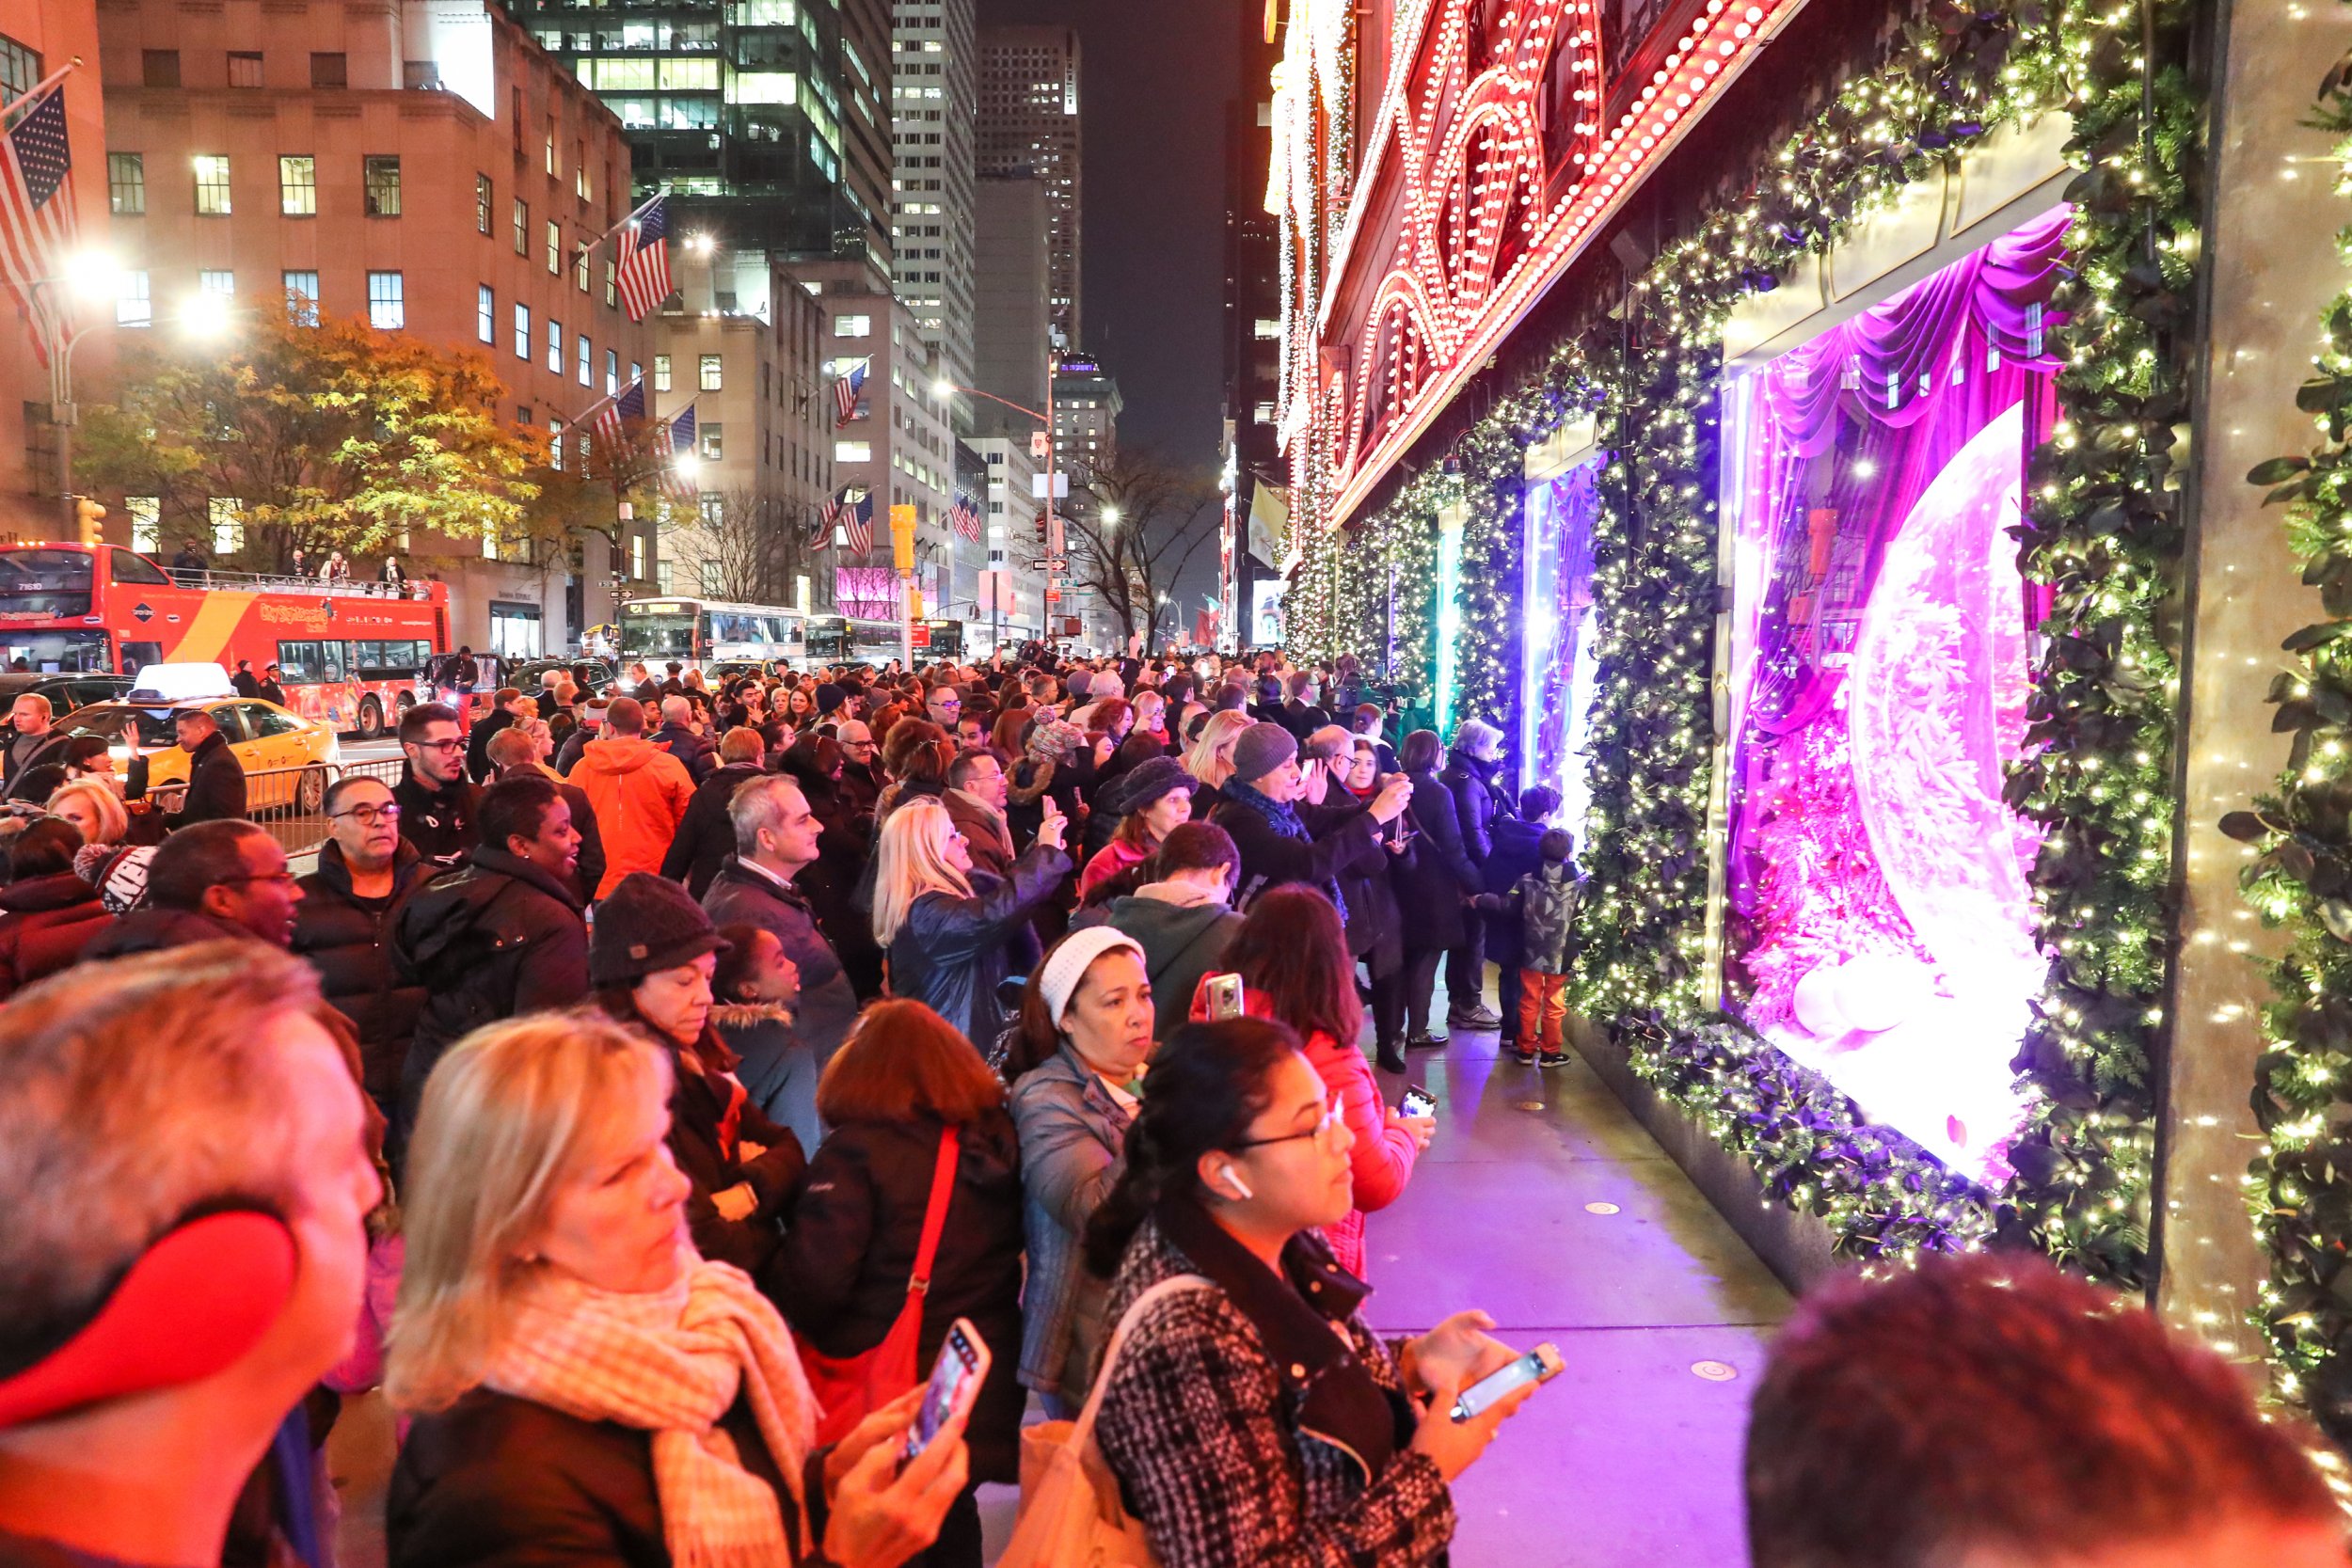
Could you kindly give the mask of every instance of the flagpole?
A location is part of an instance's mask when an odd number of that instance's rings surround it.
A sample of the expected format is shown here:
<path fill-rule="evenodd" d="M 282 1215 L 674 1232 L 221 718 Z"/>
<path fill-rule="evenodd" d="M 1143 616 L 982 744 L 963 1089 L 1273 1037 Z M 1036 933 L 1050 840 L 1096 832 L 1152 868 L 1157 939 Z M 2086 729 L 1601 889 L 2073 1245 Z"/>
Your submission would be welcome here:
<path fill-rule="evenodd" d="M 74 55 L 65 65 L 42 79 L 21 95 L 0 105 L 0 123 L 21 107 L 38 98 L 83 64 L 82 56 Z"/>
<path fill-rule="evenodd" d="M 668 192 L 665 185 L 595 239 L 580 245 L 575 261 L 581 256 L 592 255 L 601 245 L 638 219 L 647 208 L 667 196 Z"/>

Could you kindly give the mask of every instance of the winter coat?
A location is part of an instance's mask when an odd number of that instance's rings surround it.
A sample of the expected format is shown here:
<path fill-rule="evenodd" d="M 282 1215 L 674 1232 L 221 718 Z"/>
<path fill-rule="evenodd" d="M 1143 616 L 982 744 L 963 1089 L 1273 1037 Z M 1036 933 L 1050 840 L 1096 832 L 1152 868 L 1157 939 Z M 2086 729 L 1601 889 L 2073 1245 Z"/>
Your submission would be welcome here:
<path fill-rule="evenodd" d="M 1132 1117 L 1066 1041 L 1057 1053 L 1018 1079 L 1008 1102 L 1020 1139 L 1024 1234 L 1027 1257 L 1019 1376 L 1023 1386 L 1059 1395 L 1074 1406 L 1084 1402 L 1108 1333 L 1101 1316 L 1108 1284 L 1084 1267 L 1080 1243 L 1087 1222 L 1110 1190 L 1121 1168 L 1121 1148 Z"/>
<path fill-rule="evenodd" d="M 387 940 L 388 915 L 400 897 L 422 882 L 431 869 L 409 842 L 401 840 L 395 852 L 392 893 L 383 900 L 362 900 L 354 893 L 350 871 L 340 846 L 330 839 L 320 847 L 317 870 L 297 880 L 304 896 L 297 906 L 291 951 L 318 971 L 323 997 L 353 1021 L 361 1045 L 364 1087 L 382 1108 L 396 1104 L 403 1063 L 424 995 L 421 985 L 398 983 Z"/>
<path fill-rule="evenodd" d="M 755 763 L 733 763 L 715 769 L 696 784 L 683 819 L 660 868 L 663 877 L 683 882 L 699 900 L 717 874 L 722 862 L 735 850 L 735 835 L 727 806 L 735 790 L 749 780 L 764 776 L 764 769 Z"/>
<path fill-rule="evenodd" d="M 877 764 L 864 764 L 851 760 L 845 763 L 838 784 L 844 801 L 854 815 L 871 815 L 875 810 L 884 784 Z"/>
<path fill-rule="evenodd" d="M 467 758 L 467 777 L 478 785 L 488 780 L 495 770 L 487 752 L 487 745 L 492 737 L 514 723 L 514 716 L 503 708 L 493 708 L 470 725 L 468 735 Z"/>
<path fill-rule="evenodd" d="M 72 870 L 21 879 L 0 890 L 0 999 L 78 961 L 87 947 L 109 929 L 116 918 L 103 908 L 97 888 Z"/>
<path fill-rule="evenodd" d="M 1400 854 L 1391 854 L 1387 847 L 1388 827 L 1376 827 L 1375 850 L 1359 855 L 1339 871 L 1337 880 L 1344 908 L 1344 931 L 1351 956 L 1364 960 L 1375 976 L 1395 973 L 1403 965 L 1403 922 L 1394 889 L 1395 873 L 1415 854 L 1410 845 Z M 1372 797 L 1334 788 L 1321 811 L 1328 820 L 1355 813 L 1368 813 Z"/>
<path fill-rule="evenodd" d="M 388 1568 L 541 1568 L 557 1561 L 578 1568 L 671 1568 L 654 1473 L 650 1432 L 567 1415 L 543 1404 L 477 1386 L 445 1410 L 415 1416 L 401 1445 L 384 1505 Z M 732 1438 L 739 1465 L 768 1484 L 777 1498 L 787 1539 L 796 1539 L 796 1504 L 759 1431 L 747 1395 L 740 1395 L 718 1426 Z M 811 1501 L 811 1538 L 822 1538 L 822 1467 L 829 1449 L 818 1449 L 804 1470 L 803 1495 Z"/>
<path fill-rule="evenodd" d="M 425 991 L 402 1072 L 401 1128 L 410 1126 L 431 1069 L 452 1043 L 477 1026 L 528 1013 L 572 1006 L 589 995 L 588 938 L 576 892 L 561 879 L 504 850 L 477 846 L 462 866 L 441 874 L 410 894 L 391 913 L 389 939 L 397 980 Z"/>
<path fill-rule="evenodd" d="M 225 735 L 215 731 L 192 752 L 182 809 L 159 814 L 167 830 L 205 821 L 241 819 L 246 816 L 247 793 L 245 770 Z M 149 787 L 149 758 L 142 756 L 133 758 L 126 768 L 125 800 L 142 800 Z"/>
<path fill-rule="evenodd" d="M 414 846 L 425 861 L 443 866 L 457 864 L 473 846 L 480 791 L 464 779 L 439 791 L 429 791 L 409 767 L 404 766 L 403 777 L 393 789 L 394 800 L 401 807 L 400 830 L 403 840 Z"/>
<path fill-rule="evenodd" d="M 1433 772 L 1411 774 L 1414 787 L 1407 814 L 1417 835 L 1412 861 L 1392 870 L 1392 884 L 1400 910 L 1411 912 L 1404 934 L 1408 951 L 1456 947 L 1468 939 L 1462 899 L 1480 891 L 1480 870 L 1463 849 L 1454 797 Z"/>
<path fill-rule="evenodd" d="M 668 1148 L 691 1184 L 685 1210 L 696 1250 L 707 1259 L 729 1263 L 756 1277 L 782 1245 L 781 1224 L 799 1196 L 809 1162 L 798 1138 L 752 1103 L 747 1090 L 734 1073 L 735 1056 L 717 1035 L 707 1032 L 699 1051 L 691 1054 L 680 1050 L 674 1039 L 640 1020 L 631 1020 L 644 1036 L 671 1056 L 674 1083 Z M 756 1198 L 756 1209 L 742 1220 L 729 1220 L 718 1212 L 713 1195 L 748 1183 Z M 745 1141 L 761 1146 L 755 1157 L 744 1158 Z"/>
<path fill-rule="evenodd" d="M 1512 895 L 1523 927 L 1522 967 L 1547 974 L 1565 974 L 1575 948 L 1574 925 L 1582 888 L 1568 862 L 1555 862 L 1520 879 Z"/>
<path fill-rule="evenodd" d="M 977 872 L 970 875 L 971 895 L 933 891 L 914 899 L 888 951 L 891 994 L 926 1003 L 971 1040 L 985 1047 L 1003 1029 L 1006 1021 L 995 992 L 1001 980 L 1034 962 L 1028 918 L 1034 909 L 1050 897 L 1071 868 L 1069 857 L 1059 849 L 1035 845 L 1014 863 L 1010 878 L 999 879 Z M 1014 947 L 1023 949 L 1021 961 L 1015 961 Z"/>
<path fill-rule="evenodd" d="M 707 739 L 683 725 L 664 722 L 647 737 L 655 745 L 666 751 L 683 764 L 694 783 L 699 784 L 709 776 L 718 766 L 716 747 Z"/>
<path fill-rule="evenodd" d="M 585 790 L 596 816 L 607 859 L 606 871 L 593 896 L 603 897 L 630 871 L 659 873 L 691 800 L 693 784 L 686 765 L 642 736 L 614 737 L 589 742 L 568 781 Z"/>
<path fill-rule="evenodd" d="M 1499 761 L 1480 759 L 1455 751 L 1440 778 L 1455 800 L 1460 835 L 1465 852 L 1474 863 L 1483 864 L 1493 851 L 1492 828 L 1497 821 L 1517 816 L 1510 800 L 1496 783 Z"/>
<path fill-rule="evenodd" d="M 739 1060 L 734 1072 L 748 1093 L 753 1105 L 772 1121 L 791 1132 L 804 1150 L 813 1150 L 820 1140 L 821 1129 L 815 1106 L 815 1088 L 819 1068 L 812 1050 L 793 1030 L 790 1013 L 782 1006 L 766 1004 L 721 1004 L 712 1008 L 710 1025 Z"/>
<path fill-rule="evenodd" d="M 1155 1012 L 1154 1039 L 1164 1040 L 1188 1019 L 1190 1005 L 1201 975 L 1220 970 L 1226 950 L 1244 920 L 1222 902 L 1196 900 L 1188 887 L 1171 883 L 1152 883 L 1132 895 L 1110 901 L 1107 923 L 1143 946 L 1148 978 L 1152 988 Z"/>
<path fill-rule="evenodd" d="M 1509 969 L 1522 967 L 1522 936 L 1518 901 L 1510 896 L 1521 878 L 1541 868 L 1540 840 L 1546 830 L 1544 824 L 1509 817 L 1496 819 L 1491 828 L 1492 851 L 1480 868 L 1486 892 L 1501 895 L 1500 901 L 1481 898 L 1478 905 L 1486 911 L 1486 955 Z"/>
<path fill-rule="evenodd" d="M 950 789 L 942 799 L 953 825 L 964 833 L 975 869 L 999 877 L 1009 876 L 1015 855 L 1009 820 L 1003 814 L 992 814 L 985 803 L 961 790 Z"/>
<path fill-rule="evenodd" d="M 800 974 L 801 990 L 794 1011 L 794 1032 L 812 1053 L 819 1072 L 846 1039 L 860 1006 L 838 956 L 819 928 L 811 903 L 797 888 L 730 854 L 701 900 L 715 927 L 746 923 L 773 933 Z"/>
<path fill-rule="evenodd" d="M 1100 883 L 1143 863 L 1153 853 L 1151 849 L 1129 845 L 1114 837 L 1107 841 L 1087 861 L 1078 879 L 1077 892 L 1081 902 Z"/>
<path fill-rule="evenodd" d="M 553 764 L 558 772 L 568 779 L 575 770 L 587 744 L 597 738 L 596 727 L 592 724 L 581 724 L 575 727 L 561 740 Z"/>
<path fill-rule="evenodd" d="M 1260 893 L 1276 886 L 1300 882 L 1324 892 L 1335 883 L 1342 870 L 1377 855 L 1385 862 L 1386 852 L 1379 845 L 1381 827 L 1365 810 L 1338 811 L 1295 802 L 1294 809 L 1311 837 L 1303 841 L 1281 835 L 1260 811 L 1239 800 L 1224 799 L 1211 811 L 1209 819 L 1229 832 L 1240 856 L 1233 901 L 1243 908 Z"/>
<path fill-rule="evenodd" d="M 858 1354 L 880 1344 L 906 1300 L 945 1124 L 933 1117 L 901 1121 L 846 1123 L 834 1129 L 810 1164 L 806 1184 L 793 1211 L 782 1254 L 761 1279 L 794 1328 L 829 1357 Z M 952 1322 L 969 1318 L 991 1351 L 992 1366 L 966 1431 L 973 1481 L 1009 1481 L 1017 1479 L 1017 1433 L 1025 1400 L 1017 1376 L 1021 1348 L 1022 1212 L 1020 1153 L 1012 1120 L 994 1109 L 962 1130 L 957 1171 L 930 1288 L 923 1298 L 916 1363 L 920 1376 L 930 1367 Z"/>
<path fill-rule="evenodd" d="M 241 927 L 228 925 L 200 912 L 147 905 L 122 915 L 83 947 L 82 960 L 94 961 L 224 940 L 258 942 L 262 940 Z"/>
<path fill-rule="evenodd" d="M 540 767 L 537 770 L 550 777 L 568 806 L 572 823 L 580 837 L 573 879 L 584 907 L 594 892 L 600 885 L 609 864 L 594 803 L 583 789 Z"/>
<path fill-rule="evenodd" d="M 1390 1126 L 1380 1089 L 1359 1048 L 1341 1045 L 1328 1034 L 1314 1030 L 1303 1041 L 1306 1055 L 1339 1105 L 1353 1138 L 1350 1161 L 1354 1208 L 1335 1226 L 1325 1227 L 1322 1232 L 1339 1266 L 1359 1278 L 1365 1278 L 1365 1216 L 1396 1201 L 1411 1176 L 1419 1153 L 1412 1135 L 1401 1126 Z"/>

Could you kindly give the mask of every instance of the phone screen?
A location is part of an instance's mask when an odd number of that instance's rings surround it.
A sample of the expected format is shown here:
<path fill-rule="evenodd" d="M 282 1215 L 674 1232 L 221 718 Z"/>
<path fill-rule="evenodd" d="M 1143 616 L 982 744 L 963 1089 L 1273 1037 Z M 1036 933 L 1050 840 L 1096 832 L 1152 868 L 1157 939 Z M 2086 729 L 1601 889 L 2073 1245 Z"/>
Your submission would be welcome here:
<path fill-rule="evenodd" d="M 1212 1021 L 1242 1017 L 1245 1009 L 1243 982 L 1237 974 L 1209 975 L 1207 982 L 1207 1014 Z"/>
<path fill-rule="evenodd" d="M 1518 1387 L 1546 1381 L 1562 1368 L 1556 1347 L 1544 1343 L 1460 1392 L 1451 1413 L 1454 1421 L 1468 1421 Z"/>
<path fill-rule="evenodd" d="M 1418 1086 L 1408 1086 L 1404 1093 L 1402 1101 L 1402 1112 L 1408 1117 L 1433 1117 L 1437 1109 L 1437 1102 L 1433 1097 Z"/>
<path fill-rule="evenodd" d="M 911 1460 L 927 1447 L 960 1409 L 967 1408 L 976 1397 L 986 1368 L 986 1352 L 968 1333 L 961 1321 L 950 1329 L 943 1343 L 915 1419 L 909 1432 L 903 1458 Z"/>

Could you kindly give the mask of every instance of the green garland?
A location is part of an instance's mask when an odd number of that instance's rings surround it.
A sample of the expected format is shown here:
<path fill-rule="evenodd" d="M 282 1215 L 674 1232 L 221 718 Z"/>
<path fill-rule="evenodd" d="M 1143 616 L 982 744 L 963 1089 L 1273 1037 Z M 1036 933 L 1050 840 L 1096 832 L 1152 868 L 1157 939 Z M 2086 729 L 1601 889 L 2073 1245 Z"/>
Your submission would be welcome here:
<path fill-rule="evenodd" d="M 2304 581 L 2320 587 L 2326 619 L 2295 632 L 2284 643 L 2299 667 L 2277 676 L 2268 696 L 2279 707 L 2273 728 L 2295 732 L 2285 772 L 2255 810 L 2224 816 L 2221 831 L 2263 851 L 2241 876 L 2247 895 L 2268 924 L 2287 927 L 2292 943 L 2271 973 L 2276 997 L 2262 1020 L 2269 1048 L 2257 1063 L 2254 1111 L 2268 1146 L 2253 1166 L 2256 1225 L 2272 1264 L 2255 1316 L 2268 1342 L 2280 1391 L 2304 1403 L 2339 1444 L 2352 1442 L 2352 1120 L 2344 1077 L 2352 1063 L 2352 768 L 2346 764 L 2347 736 L 2352 735 L 2352 292 L 2333 299 L 2323 317 L 2324 348 L 2296 401 L 2318 423 L 2325 442 L 2307 456 L 2279 457 L 2253 469 L 2249 481 L 2272 487 L 2269 501 L 2287 503 L 2289 542 L 2306 566 Z M 2336 134 L 2340 194 L 2352 189 L 2352 82 L 2332 71 L 2322 86 L 2312 127 Z M 2352 226 L 2339 230 L 2339 251 L 2352 262 Z"/>
<path fill-rule="evenodd" d="M 1591 724 L 1587 899 L 1575 987 L 1580 1006 L 1629 1038 L 1635 1067 L 1768 1173 L 1817 1168 L 1817 1181 L 1774 1181 L 1785 1198 L 1830 1216 L 1842 1248 L 1867 1258 L 1980 1243 L 1997 1216 L 1931 1161 L 1772 1047 L 1701 1011 L 1710 722 L 1708 686 L 1715 589 L 1714 411 L 1722 322 L 1741 298 L 1786 270 L 1793 248 L 1821 249 L 1967 140 L 2060 105 L 2074 115 L 2076 282 L 2058 392 L 2066 427 L 2036 459 L 2024 564 L 2056 593 L 2031 717 L 2037 754 L 2011 780 L 2011 805 L 2044 825 L 2049 846 L 2035 872 L 2053 974 L 2019 1067 L 2042 1090 L 1996 1220 L 2006 1234 L 2125 1284 L 2144 1275 L 2152 1111 L 2149 1065 L 2167 952 L 2175 685 L 2158 614 L 2178 580 L 2179 541 L 2168 453 L 2186 382 L 2183 322 L 2191 277 L 2197 103 L 2182 68 L 2191 0 L 2155 0 L 2154 123 L 2142 122 L 2138 14 L 2126 7 L 2046 20 L 2035 0 L 1963 5 L 1933 0 L 1904 26 L 1878 69 L 1856 78 L 1777 154 L 1747 198 L 1717 210 L 1636 282 L 1631 337 L 1606 322 L 1571 340 L 1454 444 L 1453 462 L 1474 507 L 1463 551 L 1463 708 L 1516 709 L 1512 609 L 1518 599 L 1517 450 L 1579 411 L 1600 407 L 1609 487 L 1632 504 L 1604 508 L 1595 536 L 1600 689 Z M 1306 577 L 1327 571 L 1334 589 L 1310 600 L 1325 652 L 1367 652 L 1356 583 L 1383 574 L 1396 516 L 1434 512 L 1436 478 L 1424 472 L 1377 513 L 1313 540 Z M 2152 231 L 2162 246 L 2152 262 L 2132 253 Z"/>

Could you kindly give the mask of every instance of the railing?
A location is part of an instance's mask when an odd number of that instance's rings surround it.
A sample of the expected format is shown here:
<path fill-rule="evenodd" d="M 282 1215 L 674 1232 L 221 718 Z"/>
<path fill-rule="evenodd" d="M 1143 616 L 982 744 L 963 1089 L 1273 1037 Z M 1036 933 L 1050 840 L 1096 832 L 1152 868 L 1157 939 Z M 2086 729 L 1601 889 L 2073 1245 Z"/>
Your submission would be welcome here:
<path fill-rule="evenodd" d="M 401 585 L 361 578 L 322 579 L 310 575 L 238 573 L 210 569 L 174 568 L 165 564 L 164 569 L 179 586 L 326 596 L 387 597 L 429 600 L 431 584 L 424 579 L 411 579 Z"/>
<path fill-rule="evenodd" d="M 246 773 L 247 817 L 269 831 L 291 857 L 315 849 L 329 835 L 325 805 L 327 790 L 342 778 L 374 777 L 390 788 L 398 785 L 405 764 L 397 758 L 336 764 L 313 764 L 296 768 L 248 769 Z M 151 784 L 151 793 L 181 787 L 184 780 Z"/>

